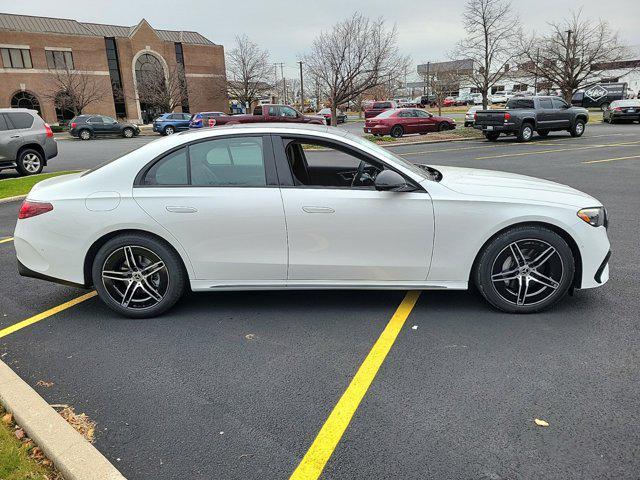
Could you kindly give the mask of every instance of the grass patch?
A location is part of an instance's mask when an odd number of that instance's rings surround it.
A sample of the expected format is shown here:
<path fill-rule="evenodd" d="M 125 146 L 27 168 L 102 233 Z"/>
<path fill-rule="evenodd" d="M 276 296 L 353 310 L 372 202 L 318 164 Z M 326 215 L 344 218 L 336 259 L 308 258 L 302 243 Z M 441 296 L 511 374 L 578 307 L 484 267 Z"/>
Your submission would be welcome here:
<path fill-rule="evenodd" d="M 22 177 L 0 180 L 0 199 L 27 194 L 35 184 L 45 179 L 72 173 L 76 173 L 78 171 L 62 171 L 58 172 L 48 173 Z"/>
<path fill-rule="evenodd" d="M 16 436 L 16 430 L 13 426 L 11 416 L 5 413 L 4 410 L 0 409 L 0 414 L 3 420 L 0 424 L 0 479 L 5 480 L 42 480 L 61 479 L 61 477 L 50 468 L 38 463 L 36 459 L 42 455 L 38 448 L 34 446 L 32 441 L 21 441 Z"/>

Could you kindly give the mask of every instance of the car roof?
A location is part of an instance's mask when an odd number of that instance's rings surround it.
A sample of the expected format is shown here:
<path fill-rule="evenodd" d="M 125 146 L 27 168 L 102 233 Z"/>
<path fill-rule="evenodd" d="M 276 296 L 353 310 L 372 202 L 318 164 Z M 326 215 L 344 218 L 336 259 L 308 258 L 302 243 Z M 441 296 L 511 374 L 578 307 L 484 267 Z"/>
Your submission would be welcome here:
<path fill-rule="evenodd" d="M 37 110 L 32 109 L 20 108 L 0 108 L 0 113 L 4 113 L 21 112 L 38 115 L 38 114 Z"/>

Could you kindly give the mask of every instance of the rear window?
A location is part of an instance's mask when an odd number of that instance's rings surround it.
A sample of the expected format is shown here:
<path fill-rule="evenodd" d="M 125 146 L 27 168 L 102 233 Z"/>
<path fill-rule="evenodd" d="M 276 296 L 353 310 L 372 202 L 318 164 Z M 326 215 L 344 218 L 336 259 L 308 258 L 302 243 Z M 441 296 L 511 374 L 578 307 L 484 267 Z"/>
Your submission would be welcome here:
<path fill-rule="evenodd" d="M 611 108 L 618 107 L 629 107 L 633 106 L 636 107 L 640 106 L 640 100 L 632 99 L 628 99 L 630 100 L 619 100 L 611 102 L 610 106 Z"/>
<path fill-rule="evenodd" d="M 385 110 L 385 111 L 376 116 L 376 118 L 388 118 L 395 114 L 397 110 L 391 109 L 387 110 Z"/>
<path fill-rule="evenodd" d="M 23 112 L 13 112 L 9 113 L 5 113 L 5 117 L 7 121 L 9 129 L 21 129 L 30 128 L 32 125 L 34 120 L 33 116 L 27 113 Z"/>
<path fill-rule="evenodd" d="M 373 109 L 387 109 L 392 107 L 391 103 L 389 102 L 377 102 L 373 104 Z"/>
<path fill-rule="evenodd" d="M 521 109 L 534 109 L 534 101 L 529 99 L 523 99 L 519 98 L 517 99 L 510 99 L 506 105 L 506 109 L 512 109 L 510 110 Z"/>

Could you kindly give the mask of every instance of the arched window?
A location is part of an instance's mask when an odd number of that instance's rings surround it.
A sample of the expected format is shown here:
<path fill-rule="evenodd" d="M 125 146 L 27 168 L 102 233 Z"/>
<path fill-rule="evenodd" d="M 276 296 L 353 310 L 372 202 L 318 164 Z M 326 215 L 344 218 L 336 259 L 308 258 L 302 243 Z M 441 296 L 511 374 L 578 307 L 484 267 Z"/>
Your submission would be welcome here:
<path fill-rule="evenodd" d="M 160 60 L 154 55 L 150 53 L 143 53 L 137 59 L 135 63 L 135 72 L 136 86 L 140 105 L 140 109 L 143 123 L 149 123 L 158 115 L 167 111 L 167 101 L 169 94 L 166 81 L 165 71 Z"/>
<path fill-rule="evenodd" d="M 29 92 L 25 91 L 20 91 L 14 95 L 11 99 L 11 108 L 24 108 L 34 110 L 41 114 L 40 104 L 36 96 Z"/>
<path fill-rule="evenodd" d="M 154 54 L 144 53 L 137 59 L 135 67 L 136 77 L 138 81 L 151 80 L 160 75 L 164 78 L 164 71 L 161 62 Z"/>

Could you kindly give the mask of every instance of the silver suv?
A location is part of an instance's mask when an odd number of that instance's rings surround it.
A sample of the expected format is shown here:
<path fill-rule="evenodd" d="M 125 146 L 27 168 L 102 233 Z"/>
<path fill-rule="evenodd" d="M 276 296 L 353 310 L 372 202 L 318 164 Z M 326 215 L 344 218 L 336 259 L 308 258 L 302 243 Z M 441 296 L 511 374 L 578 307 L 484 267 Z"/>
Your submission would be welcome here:
<path fill-rule="evenodd" d="M 40 173 L 48 160 L 57 156 L 58 150 L 57 144 L 51 129 L 38 114 L 35 110 L 16 108 L 1 108 L 0 113 L 0 170 L 7 169 L 16 169 L 20 175 L 31 175 Z"/>

